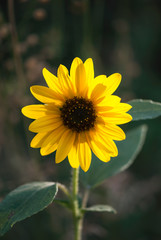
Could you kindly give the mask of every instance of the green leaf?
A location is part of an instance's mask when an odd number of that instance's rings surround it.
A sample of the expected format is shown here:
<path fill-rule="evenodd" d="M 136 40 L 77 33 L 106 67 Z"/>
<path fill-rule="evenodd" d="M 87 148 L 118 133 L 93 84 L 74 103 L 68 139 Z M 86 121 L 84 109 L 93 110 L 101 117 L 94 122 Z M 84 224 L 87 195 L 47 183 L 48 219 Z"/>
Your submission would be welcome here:
<path fill-rule="evenodd" d="M 118 157 L 112 158 L 109 162 L 105 163 L 101 161 L 93 154 L 92 157 L 92 161 L 90 169 L 85 173 L 86 172 L 81 171 L 81 180 L 84 185 L 88 188 L 93 188 L 100 184 L 105 180 L 114 175 L 128 168 L 133 162 L 142 148 L 145 138 L 147 130 L 147 125 L 143 125 L 141 126 L 129 131 L 126 135 L 126 140 L 119 142 L 117 142 L 118 152 Z"/>
<path fill-rule="evenodd" d="M 53 182 L 31 182 L 33 183 L 26 184 L 19 187 L 14 190 L 8 194 L 4 200 L 0 203 L 0 235 L 4 235 L 15 223 L 33 215 L 37 213 L 47 207 L 54 199 L 57 192 L 57 185 Z"/>
<path fill-rule="evenodd" d="M 81 209 L 86 212 L 88 211 L 95 212 L 108 212 L 117 213 L 117 212 L 112 206 L 106 205 L 96 205 L 86 208 Z"/>
<path fill-rule="evenodd" d="M 151 101 L 153 100 L 147 100 L 137 99 L 128 102 L 132 107 L 132 108 L 129 112 L 132 116 L 134 121 L 138 120 L 142 120 L 151 119 L 161 116 L 161 103 L 155 102 Z"/>

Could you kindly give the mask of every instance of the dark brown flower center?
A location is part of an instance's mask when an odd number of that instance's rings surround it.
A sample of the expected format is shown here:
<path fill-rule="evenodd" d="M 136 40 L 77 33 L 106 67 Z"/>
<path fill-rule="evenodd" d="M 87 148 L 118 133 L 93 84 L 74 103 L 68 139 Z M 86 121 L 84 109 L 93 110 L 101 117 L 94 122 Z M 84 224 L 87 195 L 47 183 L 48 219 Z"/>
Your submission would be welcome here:
<path fill-rule="evenodd" d="M 85 99 L 81 97 L 74 97 L 74 98 L 66 100 L 64 104 L 60 109 L 61 113 L 61 117 L 63 121 L 63 124 L 69 128 L 70 129 L 77 132 L 87 131 L 92 128 L 93 128 L 95 123 L 96 117 L 96 112 L 93 105 L 92 101 Z"/>

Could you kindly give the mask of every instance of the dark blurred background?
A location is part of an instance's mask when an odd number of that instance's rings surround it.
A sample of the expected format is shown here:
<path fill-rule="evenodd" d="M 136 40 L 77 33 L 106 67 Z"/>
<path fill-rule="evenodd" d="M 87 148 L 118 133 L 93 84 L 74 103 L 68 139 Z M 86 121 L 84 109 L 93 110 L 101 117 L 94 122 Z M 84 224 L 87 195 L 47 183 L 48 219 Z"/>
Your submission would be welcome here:
<path fill-rule="evenodd" d="M 29 144 L 33 136 L 27 128 L 31 121 L 22 116 L 21 108 L 28 104 L 37 103 L 29 91 L 29 86 L 36 84 L 46 84 L 41 73 L 44 66 L 55 74 L 60 62 L 69 68 L 74 57 L 78 56 L 84 60 L 89 57 L 93 57 L 96 75 L 103 74 L 109 75 L 115 72 L 121 72 L 123 79 L 120 87 L 117 92 L 124 102 L 136 98 L 151 99 L 161 103 L 161 1 L 157 0 L 72 0 L 0 0 L 0 195 L 2 200 L 5 195 L 19 185 L 36 180 L 53 181 L 60 181 L 69 186 L 70 178 L 70 168 L 67 161 L 55 166 L 54 159 L 54 153 L 46 157 L 41 157 L 38 149 L 30 149 Z M 121 240 L 161 240 L 161 234 L 161 117 L 154 120 L 128 124 L 125 128 L 132 127 L 145 122 L 149 128 L 146 140 L 143 149 L 132 166 L 126 171 L 111 178 L 93 191 L 89 200 L 89 204 L 110 204 L 117 209 L 118 215 L 103 213 L 90 213 L 86 215 L 84 226 L 84 240 Z M 68 211 L 56 204 L 50 206 L 44 211 L 15 225 L 2 239 L 7 240 L 36 240 L 57 239 L 61 240 L 72 239 L 72 227 L 70 223 L 71 217 Z"/>

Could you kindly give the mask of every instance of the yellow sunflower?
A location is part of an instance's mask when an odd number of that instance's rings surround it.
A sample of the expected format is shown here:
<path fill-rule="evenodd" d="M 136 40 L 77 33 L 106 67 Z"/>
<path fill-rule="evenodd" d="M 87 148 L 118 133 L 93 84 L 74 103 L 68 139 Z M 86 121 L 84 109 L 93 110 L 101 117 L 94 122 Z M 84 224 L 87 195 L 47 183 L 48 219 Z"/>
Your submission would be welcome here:
<path fill-rule="evenodd" d="M 128 104 L 119 102 L 122 100 L 117 96 L 112 95 L 119 85 L 121 80 L 121 76 L 119 73 L 115 73 L 106 78 L 106 75 L 100 75 L 94 78 L 94 70 L 92 58 L 87 59 L 84 64 L 80 58 L 75 58 L 72 63 L 69 73 L 66 67 L 62 65 L 59 66 L 57 73 L 57 77 L 51 73 L 45 68 L 43 70 L 43 75 L 47 83 L 48 87 L 42 86 L 31 86 L 31 92 L 36 99 L 37 99 L 44 104 L 30 105 L 22 108 L 22 113 L 29 118 L 35 119 L 29 126 L 29 131 L 36 133 L 35 137 L 31 140 L 31 148 L 40 148 L 40 152 L 42 156 L 47 155 L 55 151 L 56 151 L 55 162 L 59 163 L 67 157 L 71 167 L 76 168 L 80 167 L 86 172 L 90 167 L 92 155 L 91 150 L 101 161 L 106 162 L 110 161 L 110 157 L 115 157 L 119 154 L 116 145 L 113 140 L 125 140 L 125 134 L 121 128 L 118 125 L 126 123 L 132 120 L 132 116 L 127 113 L 132 107 Z"/>

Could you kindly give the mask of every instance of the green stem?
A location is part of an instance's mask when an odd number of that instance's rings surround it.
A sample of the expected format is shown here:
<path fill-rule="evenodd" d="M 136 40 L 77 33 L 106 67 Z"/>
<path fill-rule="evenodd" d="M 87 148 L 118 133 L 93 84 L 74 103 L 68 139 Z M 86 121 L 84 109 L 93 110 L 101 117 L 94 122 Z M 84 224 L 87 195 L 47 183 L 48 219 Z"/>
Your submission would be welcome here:
<path fill-rule="evenodd" d="M 82 222 L 83 216 L 80 209 L 78 200 L 79 184 L 79 168 L 75 169 L 73 169 L 72 184 L 73 203 L 73 214 L 74 230 L 74 237 L 75 235 L 74 239 L 77 240 L 81 240 L 82 236 Z"/>
<path fill-rule="evenodd" d="M 74 168 L 73 170 L 72 183 L 72 187 L 73 199 L 77 199 L 78 194 L 79 190 L 79 168 Z"/>

